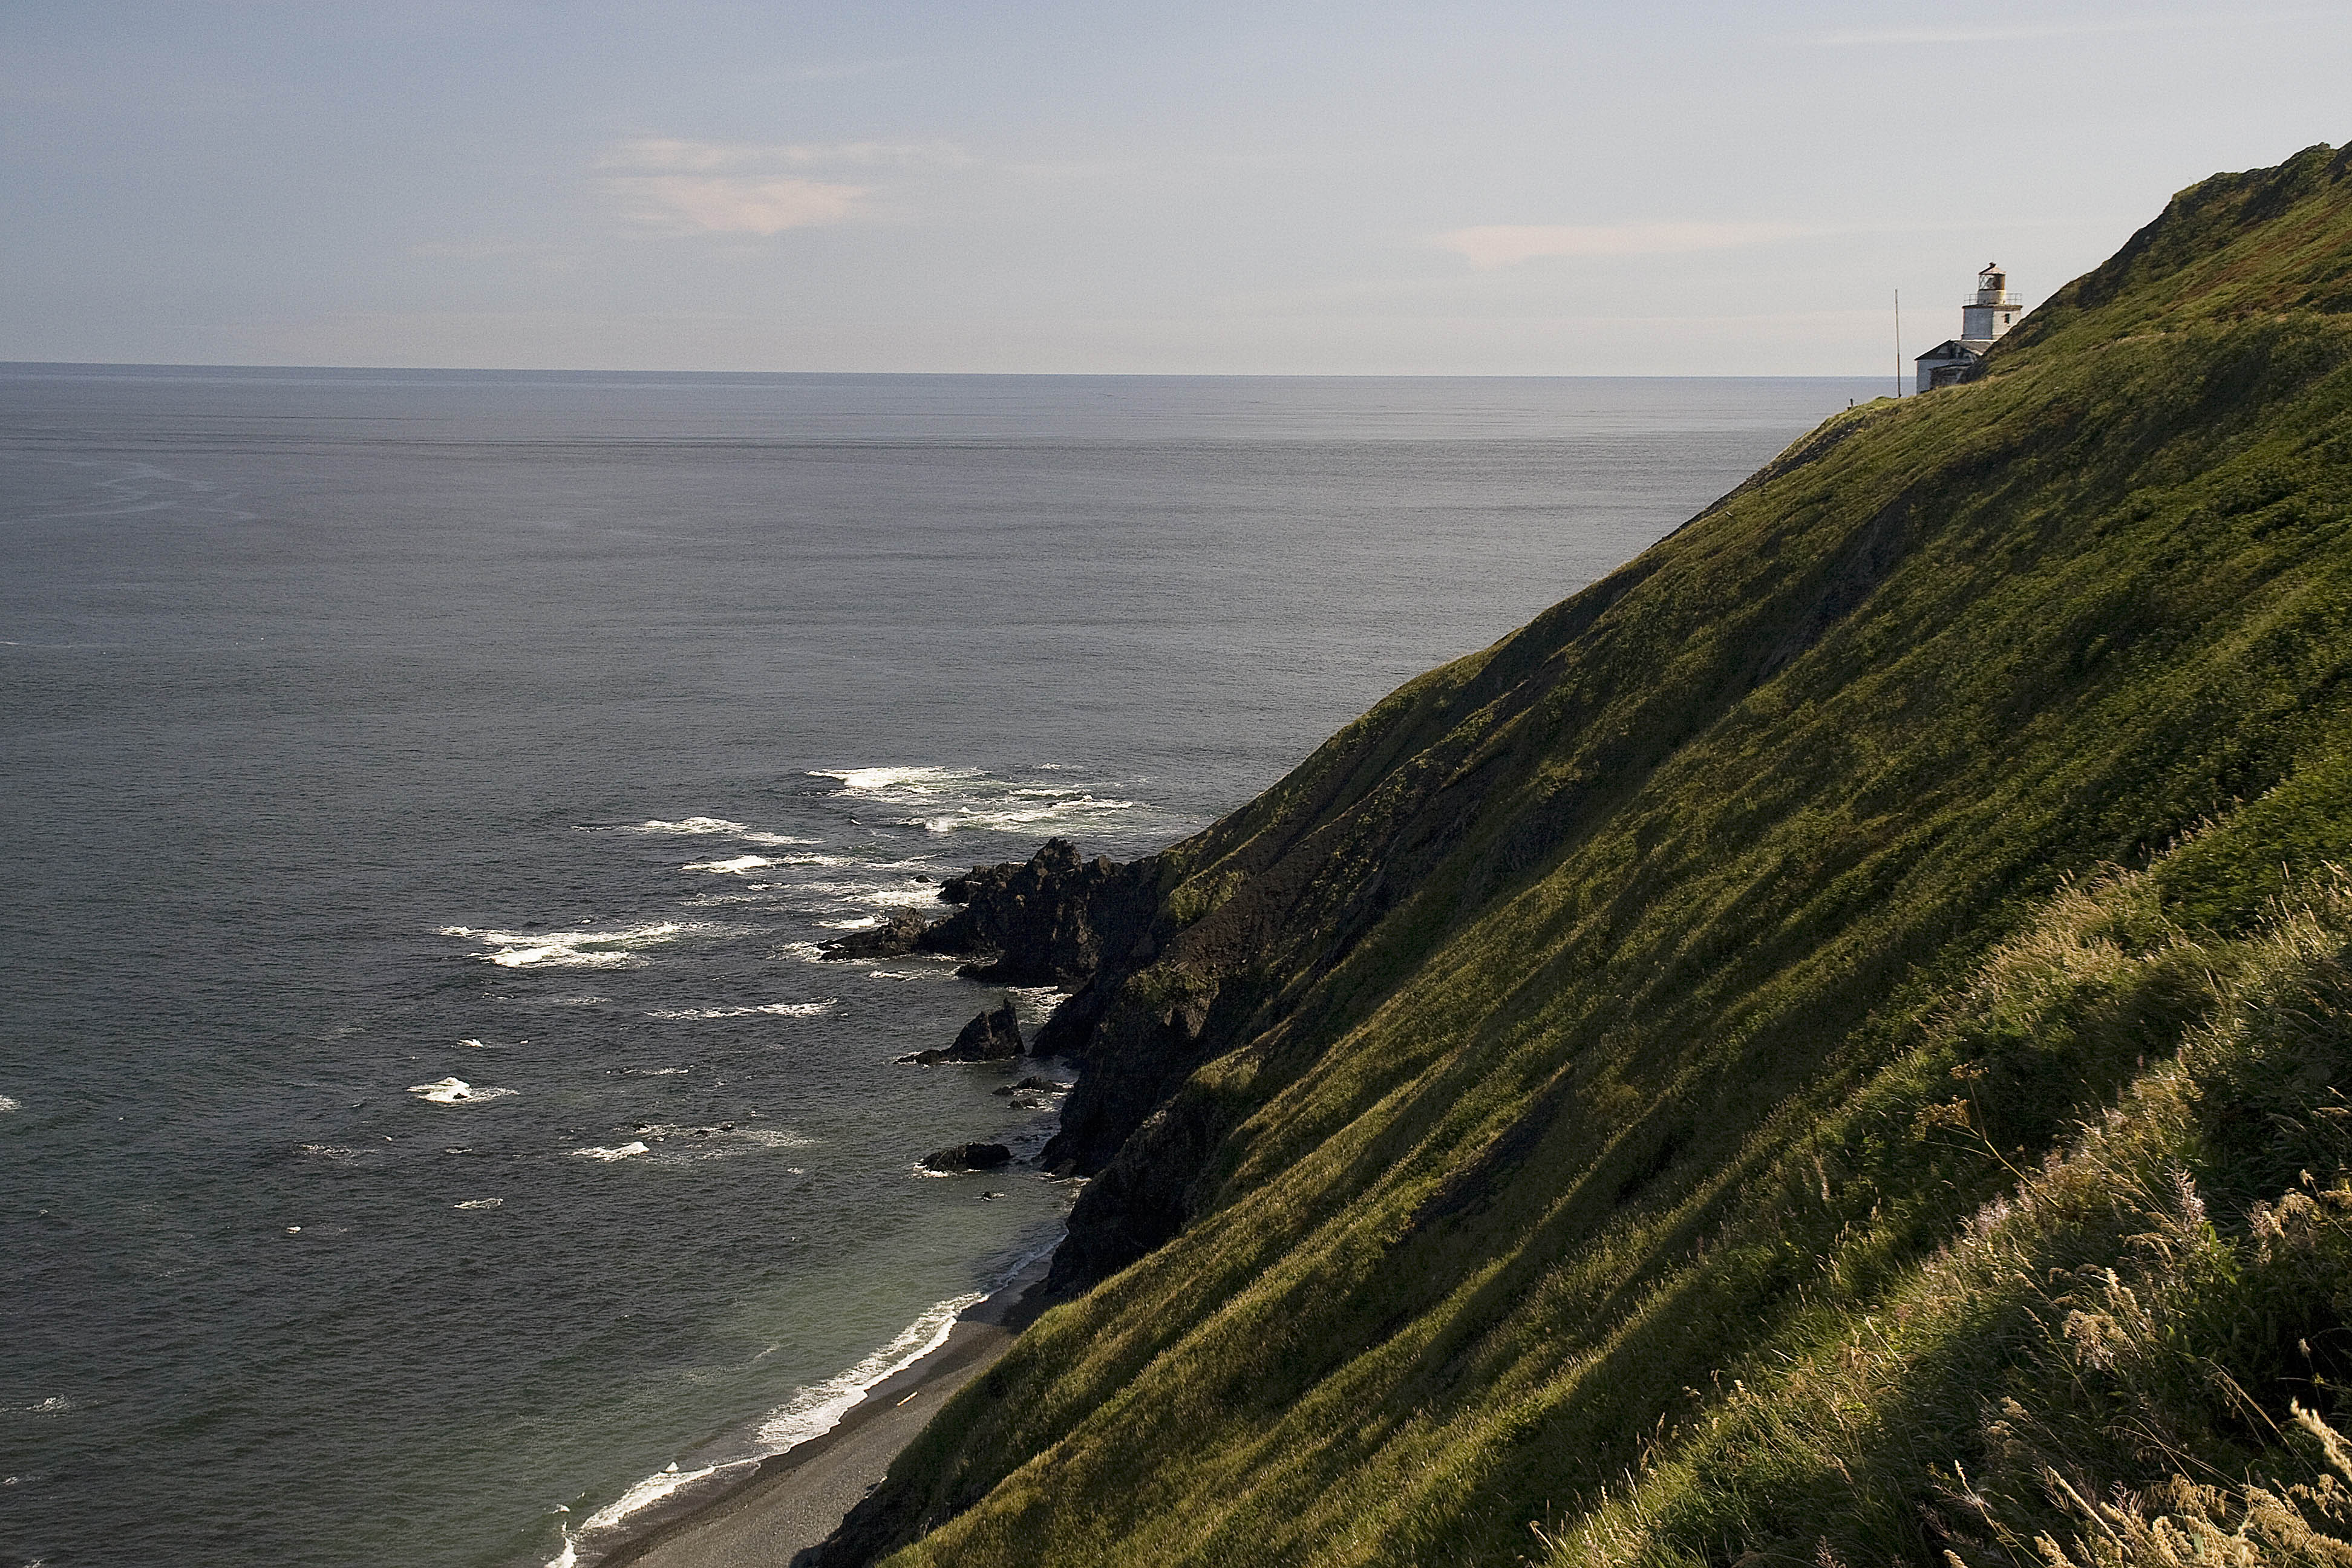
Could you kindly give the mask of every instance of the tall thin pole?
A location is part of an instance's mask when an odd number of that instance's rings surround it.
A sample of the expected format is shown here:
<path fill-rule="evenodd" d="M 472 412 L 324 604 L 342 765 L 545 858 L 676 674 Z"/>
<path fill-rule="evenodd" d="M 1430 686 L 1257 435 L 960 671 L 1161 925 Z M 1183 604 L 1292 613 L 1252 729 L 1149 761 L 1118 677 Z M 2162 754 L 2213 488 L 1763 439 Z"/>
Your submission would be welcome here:
<path fill-rule="evenodd" d="M 1900 320 L 1900 306 L 1899 287 L 1894 290 L 1895 329 L 1895 395 L 1897 399 L 1904 395 L 1902 343 Z"/>

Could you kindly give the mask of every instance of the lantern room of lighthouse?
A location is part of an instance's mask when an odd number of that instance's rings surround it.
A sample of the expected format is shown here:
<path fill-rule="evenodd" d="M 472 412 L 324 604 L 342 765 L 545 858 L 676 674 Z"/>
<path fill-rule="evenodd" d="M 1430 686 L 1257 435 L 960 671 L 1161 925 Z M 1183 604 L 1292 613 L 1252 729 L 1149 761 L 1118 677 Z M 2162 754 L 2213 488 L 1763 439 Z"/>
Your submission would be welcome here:
<path fill-rule="evenodd" d="M 1963 304 L 1963 340 L 1994 340 L 2004 334 L 2016 320 L 2021 309 L 2006 289 L 2006 274 L 1996 262 L 1979 271 L 1975 297 Z"/>

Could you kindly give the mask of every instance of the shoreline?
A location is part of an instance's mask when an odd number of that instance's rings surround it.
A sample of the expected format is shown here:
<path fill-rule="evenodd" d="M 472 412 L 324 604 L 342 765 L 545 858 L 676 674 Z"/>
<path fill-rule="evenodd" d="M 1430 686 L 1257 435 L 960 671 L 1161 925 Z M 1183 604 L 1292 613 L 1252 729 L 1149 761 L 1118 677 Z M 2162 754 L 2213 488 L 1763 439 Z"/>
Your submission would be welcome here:
<path fill-rule="evenodd" d="M 643 1526 L 622 1534 L 610 1550 L 580 1559 L 596 1568 L 740 1568 L 787 1563 L 830 1535 L 947 1399 L 993 1363 L 1047 1304 L 1039 1294 L 1054 1253 L 1050 1247 L 1023 1267 L 1010 1280 L 958 1316 L 945 1338 L 930 1352 L 871 1387 L 827 1431 L 747 1468 L 748 1472 L 668 1511 L 656 1505 Z"/>

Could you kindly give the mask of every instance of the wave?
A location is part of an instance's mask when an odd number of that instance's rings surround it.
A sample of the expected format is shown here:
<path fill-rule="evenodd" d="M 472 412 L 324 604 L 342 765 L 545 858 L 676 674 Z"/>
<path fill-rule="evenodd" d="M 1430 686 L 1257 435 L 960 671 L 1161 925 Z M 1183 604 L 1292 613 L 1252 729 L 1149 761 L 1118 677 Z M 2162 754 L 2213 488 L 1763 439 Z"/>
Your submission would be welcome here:
<path fill-rule="evenodd" d="M 792 894 L 893 906 L 935 905 L 940 903 L 939 885 L 927 882 L 875 882 L 831 880 L 799 884 L 789 889 Z"/>
<path fill-rule="evenodd" d="M 1138 808 L 1141 803 L 1133 800 L 1102 799 L 1086 794 L 1055 799 L 1041 806 L 987 810 L 961 805 L 951 814 L 907 818 L 902 824 L 939 835 L 971 829 L 1004 830 L 1064 818 L 1066 814 L 1126 811 Z M 1047 792 L 1015 792 L 1022 794 L 1043 794 Z"/>
<path fill-rule="evenodd" d="M 751 870 L 774 866 L 778 862 L 769 858 L 749 854 L 722 860 L 709 860 L 687 864 L 680 868 L 688 871 L 704 871 L 740 875 Z"/>
<path fill-rule="evenodd" d="M 715 1019 L 757 1015 L 800 1017 L 818 1016 L 835 1005 L 838 998 L 827 998 L 821 1001 L 705 1008 L 659 1009 L 645 1014 L 647 1018 L 667 1021 Z"/>
<path fill-rule="evenodd" d="M 1038 985 L 1004 987 L 1005 992 L 1015 999 L 1024 1012 L 1034 1014 L 1041 1022 L 1074 993 L 1057 984 L 1047 984 Z"/>
<path fill-rule="evenodd" d="M 925 1358 L 945 1342 L 963 1310 L 986 1299 L 986 1292 L 971 1292 L 934 1303 L 884 1346 L 837 1376 L 800 1389 L 759 1425 L 751 1455 L 684 1471 L 675 1460 L 659 1472 L 638 1482 L 583 1522 L 578 1536 L 613 1530 L 633 1515 L 675 1494 L 677 1490 L 726 1470 L 742 1468 L 791 1450 L 833 1429 L 873 1388 Z M 575 1532 L 563 1529 L 562 1552 L 545 1568 L 576 1568 Z M 1042 1251 L 1015 1267 L 1014 1274 L 1047 1255 Z"/>
<path fill-rule="evenodd" d="M 581 1534 L 617 1528 L 628 1516 L 663 1500 L 681 1488 L 710 1477 L 725 1467 L 717 1465 L 683 1472 L 674 1461 L 660 1473 L 635 1484 L 617 1500 L 587 1518 L 583 1523 Z M 566 1540 L 566 1553 L 571 1552 L 571 1542 Z"/>
<path fill-rule="evenodd" d="M 744 824 L 725 819 L 698 816 L 674 821 L 651 819 L 621 830 L 637 833 L 695 836 L 725 833 L 743 833 L 747 831 Z"/>
<path fill-rule="evenodd" d="M 752 830 L 740 833 L 743 841 L 767 847 L 788 847 L 814 846 L 823 843 L 822 839 L 801 837 L 772 832 Z"/>
<path fill-rule="evenodd" d="M 650 1153 L 650 1147 L 642 1141 L 633 1141 L 628 1143 L 614 1147 L 599 1147 L 592 1146 L 574 1148 L 568 1151 L 571 1155 L 593 1159 L 605 1163 Z"/>
<path fill-rule="evenodd" d="M 13 1098 L 6 1095 L 0 1095 L 0 1114 L 22 1109 L 21 1102 Z"/>
<path fill-rule="evenodd" d="M 478 1211 L 496 1209 L 503 1205 L 503 1198 L 494 1197 L 461 1201 L 453 1205 L 456 1210 Z"/>
<path fill-rule="evenodd" d="M 754 1148 L 773 1149 L 809 1147 L 814 1144 L 815 1139 L 782 1129 L 750 1129 L 739 1131 L 736 1137 Z"/>
<path fill-rule="evenodd" d="M 347 1162 L 364 1158 L 367 1152 L 351 1148 L 316 1143 L 303 1143 L 296 1145 L 296 1152 L 301 1155 L 326 1159 L 337 1162 Z"/>
<path fill-rule="evenodd" d="M 461 1079 L 450 1076 L 428 1084 L 411 1086 L 406 1091 L 434 1103 L 446 1104 L 474 1103 L 512 1096 L 519 1092 L 511 1089 L 486 1087 L 478 1089 Z"/>
<path fill-rule="evenodd" d="M 770 1454 L 783 1453 L 830 1430 L 874 1386 L 911 1365 L 944 1343 L 961 1312 L 983 1299 L 983 1293 L 974 1292 L 934 1303 L 884 1347 L 834 1378 L 803 1389 L 761 1424 L 757 1436 Z"/>
<path fill-rule="evenodd" d="M 440 928 L 444 936 L 473 939 L 493 951 L 474 955 L 502 967 L 619 967 L 641 963 L 636 951 L 707 927 L 677 921 L 658 921 L 638 926 L 602 931 L 595 931 L 519 932 L 454 926 Z"/>
<path fill-rule="evenodd" d="M 812 775 L 837 780 L 846 791 L 863 794 L 873 794 L 893 789 L 933 789 L 942 785 L 976 780 L 985 776 L 977 770 L 950 768 L 933 765 L 895 765 L 838 770 L 812 770 Z"/>
<path fill-rule="evenodd" d="M 717 1125 L 665 1124 L 637 1126 L 638 1138 L 624 1149 L 648 1152 L 654 1163 L 667 1165 L 715 1158 L 730 1158 L 757 1151 L 812 1147 L 816 1140 L 783 1128 L 751 1128 L 724 1123 Z"/>
<path fill-rule="evenodd" d="M 49 1396 L 34 1405 L 22 1407 L 26 1413 L 47 1415 L 60 1415 L 71 1412 L 76 1406 L 72 1401 L 61 1396 Z"/>

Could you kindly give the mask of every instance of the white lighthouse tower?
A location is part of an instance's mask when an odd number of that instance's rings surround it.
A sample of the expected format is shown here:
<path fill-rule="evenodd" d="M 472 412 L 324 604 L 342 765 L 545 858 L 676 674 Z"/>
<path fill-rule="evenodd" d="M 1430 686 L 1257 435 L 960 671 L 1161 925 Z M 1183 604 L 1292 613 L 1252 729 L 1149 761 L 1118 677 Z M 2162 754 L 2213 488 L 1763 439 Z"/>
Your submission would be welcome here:
<path fill-rule="evenodd" d="M 1972 300 L 1964 303 L 1962 341 L 1994 340 L 2004 334 L 2015 321 L 2021 309 L 2006 289 L 2006 273 L 1994 262 L 1979 273 L 1977 291 Z"/>
<path fill-rule="evenodd" d="M 1993 342 L 2010 330 L 2023 309 L 2007 289 L 2006 274 L 1997 262 L 1989 264 L 1978 276 L 1978 287 L 1974 298 L 1963 303 L 1963 330 L 1961 337 L 1945 342 L 1916 358 L 1917 392 L 1962 382 Z"/>

